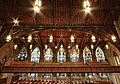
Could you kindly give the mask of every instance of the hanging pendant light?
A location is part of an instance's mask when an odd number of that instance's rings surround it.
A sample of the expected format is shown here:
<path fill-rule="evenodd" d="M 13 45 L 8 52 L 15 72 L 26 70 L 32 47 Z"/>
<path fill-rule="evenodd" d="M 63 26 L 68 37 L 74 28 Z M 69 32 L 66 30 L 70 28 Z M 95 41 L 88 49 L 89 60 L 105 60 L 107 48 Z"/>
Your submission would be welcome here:
<path fill-rule="evenodd" d="M 91 37 L 92 42 L 95 42 L 96 40 L 95 36 L 93 34 Z"/>
<path fill-rule="evenodd" d="M 28 42 L 31 42 L 32 40 L 32 35 L 29 35 L 28 38 Z"/>
<path fill-rule="evenodd" d="M 90 7 L 90 4 L 88 0 L 85 0 L 83 4 L 83 6 L 84 8 L 89 7 Z"/>
<path fill-rule="evenodd" d="M 78 45 L 76 45 L 76 49 L 78 49 Z"/>
<path fill-rule="evenodd" d="M 94 46 L 95 45 L 91 44 L 91 49 L 94 49 Z"/>
<path fill-rule="evenodd" d="M 109 49 L 109 45 L 107 44 L 105 45 L 106 49 Z"/>
<path fill-rule="evenodd" d="M 70 37 L 72 43 L 73 41 L 74 43 L 75 37 L 74 39 L 74 35 L 71 35 L 71 39 Z"/>
<path fill-rule="evenodd" d="M 42 4 L 41 0 L 36 0 L 35 3 L 34 8 L 34 12 L 39 13 L 40 9 L 40 8 Z"/>
<path fill-rule="evenodd" d="M 13 18 L 14 26 L 18 26 L 19 24 L 18 18 L 14 19 Z"/>
<path fill-rule="evenodd" d="M 9 42 L 10 42 L 10 41 L 12 38 L 10 34 L 6 37 L 6 41 Z"/>
<path fill-rule="evenodd" d="M 70 45 L 69 44 L 68 49 L 70 49 Z"/>
<path fill-rule="evenodd" d="M 88 12 L 89 14 L 91 10 L 90 7 L 86 7 L 85 10 L 86 15 Z"/>
<path fill-rule="evenodd" d="M 52 42 L 53 41 L 53 37 L 54 36 L 50 35 L 49 40 L 49 42 Z"/>
<path fill-rule="evenodd" d="M 41 0 L 36 0 L 35 3 L 35 5 L 40 7 L 42 4 Z"/>
<path fill-rule="evenodd" d="M 116 42 L 116 38 L 115 35 L 112 35 L 111 38 L 113 42 Z"/>
<path fill-rule="evenodd" d="M 85 0 L 83 4 L 83 7 L 85 10 L 86 15 L 88 12 L 89 14 L 91 10 L 89 1 L 87 0 Z"/>
<path fill-rule="evenodd" d="M 45 43 L 45 49 L 49 48 L 48 47 L 47 43 L 46 45 Z"/>
<path fill-rule="evenodd" d="M 14 47 L 14 49 L 17 49 L 17 44 L 15 44 Z"/>
<path fill-rule="evenodd" d="M 30 49 L 32 49 L 32 43 L 30 46 Z"/>

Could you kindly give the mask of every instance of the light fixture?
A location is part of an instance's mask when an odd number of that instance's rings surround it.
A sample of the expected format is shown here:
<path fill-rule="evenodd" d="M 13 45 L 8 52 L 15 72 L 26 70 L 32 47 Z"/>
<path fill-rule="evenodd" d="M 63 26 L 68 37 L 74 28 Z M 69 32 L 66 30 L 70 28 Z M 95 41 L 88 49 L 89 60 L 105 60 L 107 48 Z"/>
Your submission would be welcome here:
<path fill-rule="evenodd" d="M 76 45 L 76 49 L 78 49 L 78 45 Z"/>
<path fill-rule="evenodd" d="M 14 26 L 18 26 L 19 24 L 18 18 L 14 19 L 13 17 Z"/>
<path fill-rule="evenodd" d="M 14 25 L 18 25 L 19 21 L 18 20 L 14 20 Z"/>
<path fill-rule="evenodd" d="M 60 48 L 63 48 L 63 45 L 61 43 Z"/>
<path fill-rule="evenodd" d="M 39 13 L 39 10 L 40 12 L 39 6 L 34 6 L 34 12 Z"/>
<path fill-rule="evenodd" d="M 91 78 L 94 76 L 90 75 L 87 77 Z"/>
<path fill-rule="evenodd" d="M 32 35 L 29 35 L 28 38 L 28 42 L 31 42 L 32 40 Z"/>
<path fill-rule="evenodd" d="M 45 48 L 46 50 L 48 47 L 46 43 Z"/>
<path fill-rule="evenodd" d="M 88 12 L 89 14 L 91 10 L 89 1 L 87 0 L 85 0 L 83 4 L 84 10 L 85 8 L 85 13 L 87 14 Z"/>
<path fill-rule="evenodd" d="M 12 38 L 10 34 L 6 37 L 6 41 L 9 42 Z"/>
<path fill-rule="evenodd" d="M 113 42 L 116 42 L 116 38 L 115 35 L 112 35 L 111 38 Z"/>
<path fill-rule="evenodd" d="M 40 8 L 42 4 L 41 0 L 36 0 L 35 3 L 34 7 L 34 11 L 37 13 L 39 13 L 40 9 Z"/>
<path fill-rule="evenodd" d="M 49 42 L 52 42 L 53 41 L 53 37 L 54 36 L 50 35 L 49 40 Z"/>
<path fill-rule="evenodd" d="M 86 15 L 88 13 L 90 13 L 91 9 L 90 7 L 86 7 L 85 10 Z"/>
<path fill-rule="evenodd" d="M 74 43 L 75 37 L 74 39 L 74 35 L 71 35 L 71 39 L 70 37 L 72 43 L 73 41 Z"/>
<path fill-rule="evenodd" d="M 69 50 L 70 46 L 70 44 L 68 47 Z"/>
<path fill-rule="evenodd" d="M 35 3 L 35 5 L 40 7 L 42 4 L 41 0 L 36 0 Z"/>
<path fill-rule="evenodd" d="M 30 46 L 30 49 L 32 49 L 32 43 Z"/>
<path fill-rule="evenodd" d="M 91 44 L 91 49 L 94 49 L 94 46 L 95 45 Z"/>
<path fill-rule="evenodd" d="M 109 49 L 109 45 L 107 44 L 105 45 L 106 49 Z"/>
<path fill-rule="evenodd" d="M 17 49 L 17 44 L 15 44 L 14 47 L 14 49 Z"/>
<path fill-rule="evenodd" d="M 95 42 L 96 40 L 95 36 L 93 34 L 91 37 L 92 42 Z"/>
<path fill-rule="evenodd" d="M 90 7 L 90 4 L 88 0 L 86 0 L 86 2 L 85 0 L 83 4 L 84 8 L 89 7 Z"/>
<path fill-rule="evenodd" d="M 57 49 L 57 46 L 55 46 L 55 49 Z"/>

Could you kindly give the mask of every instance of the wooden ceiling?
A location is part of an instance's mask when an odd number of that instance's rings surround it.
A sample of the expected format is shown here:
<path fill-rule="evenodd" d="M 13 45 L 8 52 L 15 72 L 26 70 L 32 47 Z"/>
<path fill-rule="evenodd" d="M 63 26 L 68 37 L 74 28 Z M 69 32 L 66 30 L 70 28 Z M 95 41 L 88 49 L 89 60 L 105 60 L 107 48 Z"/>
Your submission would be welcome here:
<path fill-rule="evenodd" d="M 21 39 L 25 37 L 26 40 L 29 34 L 32 34 L 35 43 L 41 42 L 42 43 L 46 43 L 46 41 L 49 37 L 49 36 L 51 33 L 54 37 L 54 43 L 59 43 L 61 38 L 64 42 L 67 45 L 70 41 L 70 35 L 73 34 L 74 34 L 76 39 L 76 43 L 80 44 L 81 46 L 84 42 L 84 45 L 90 42 L 91 35 L 93 34 L 97 37 L 98 43 L 102 41 L 111 41 L 110 38 L 111 34 L 115 34 L 117 36 L 116 30 L 113 23 L 114 21 L 118 20 L 118 18 L 120 14 L 120 1 L 118 0 L 89 0 L 92 8 L 91 14 L 85 14 L 84 10 L 83 9 L 83 4 L 84 0 L 42 0 L 42 7 L 39 14 L 35 14 L 33 9 L 35 0 L 0 0 L 0 22 L 3 26 L 1 27 L 0 36 L 1 37 L 0 42 L 3 43 L 4 43 L 6 36 L 11 31 L 9 30 L 13 29 L 12 34 L 13 32 L 14 39 L 20 39 L 18 40 L 23 41 L 23 40 L 19 40 Z M 19 26 L 13 26 L 13 17 L 14 19 L 18 18 L 19 22 Z"/>

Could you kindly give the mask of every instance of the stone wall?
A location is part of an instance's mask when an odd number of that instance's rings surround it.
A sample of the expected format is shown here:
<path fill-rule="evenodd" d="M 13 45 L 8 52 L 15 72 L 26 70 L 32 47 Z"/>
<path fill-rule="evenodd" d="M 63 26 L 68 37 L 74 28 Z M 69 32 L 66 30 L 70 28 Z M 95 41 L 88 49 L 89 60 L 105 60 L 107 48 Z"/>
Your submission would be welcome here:
<path fill-rule="evenodd" d="M 5 65 L 9 65 L 11 60 L 11 58 L 13 55 L 13 50 L 14 42 L 11 42 L 7 43 L 0 48 L 0 61 L 5 55 L 7 58 L 7 60 L 5 61 L 7 61 Z"/>
<path fill-rule="evenodd" d="M 110 43 L 106 43 L 109 45 L 109 49 L 107 51 L 107 57 L 111 65 L 116 66 L 120 66 L 120 64 L 118 64 L 116 60 L 116 56 L 114 56 L 114 52 L 116 52 L 117 56 L 120 56 L 120 51 L 116 48 L 117 47 Z"/>
<path fill-rule="evenodd" d="M 114 24 L 118 34 L 120 40 L 120 15 L 118 21 L 114 21 Z"/>
<path fill-rule="evenodd" d="M 110 78 L 113 82 L 115 84 L 120 84 L 120 73 L 112 73 L 110 77 Z"/>

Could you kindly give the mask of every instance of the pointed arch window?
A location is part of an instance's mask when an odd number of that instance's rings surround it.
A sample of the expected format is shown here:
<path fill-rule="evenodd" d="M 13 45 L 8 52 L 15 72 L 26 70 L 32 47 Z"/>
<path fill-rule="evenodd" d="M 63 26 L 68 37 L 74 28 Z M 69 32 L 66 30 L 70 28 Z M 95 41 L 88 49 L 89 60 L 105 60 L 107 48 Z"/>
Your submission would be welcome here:
<path fill-rule="evenodd" d="M 58 50 L 57 57 L 57 62 L 61 63 L 66 62 L 66 53 L 63 47 L 62 47 Z"/>
<path fill-rule="evenodd" d="M 28 79 L 35 79 L 39 76 L 38 75 L 37 73 L 28 73 Z"/>
<path fill-rule="evenodd" d="M 99 73 L 100 77 L 108 77 L 109 75 L 109 73 Z"/>
<path fill-rule="evenodd" d="M 36 62 L 34 63 L 39 63 L 40 57 L 40 49 L 37 47 L 32 51 L 31 56 L 31 61 Z"/>
<path fill-rule="evenodd" d="M 44 73 L 44 78 L 52 78 L 52 73 Z"/>
<path fill-rule="evenodd" d="M 70 55 L 70 61 L 73 62 L 78 62 L 79 60 L 79 49 L 78 49 L 75 47 L 74 47 L 69 51 Z"/>
<path fill-rule="evenodd" d="M 27 51 L 26 47 L 23 47 L 20 51 L 18 55 L 16 56 L 18 57 L 13 59 L 16 61 L 27 61 Z"/>
<path fill-rule="evenodd" d="M 96 74 L 94 73 L 85 73 L 85 76 L 90 78 L 90 79 L 95 77 Z"/>
<path fill-rule="evenodd" d="M 83 55 L 84 63 L 88 62 L 92 62 L 92 54 L 89 48 L 87 47 L 85 47 L 83 51 Z"/>
<path fill-rule="evenodd" d="M 59 78 L 59 77 L 63 78 L 67 76 L 67 73 L 57 73 L 57 77 Z"/>
<path fill-rule="evenodd" d="M 96 51 L 95 51 L 97 63 L 98 62 L 104 61 L 105 63 L 105 58 L 104 53 L 100 47 L 97 47 Z"/>
<path fill-rule="evenodd" d="M 47 62 L 52 62 L 53 60 L 53 53 L 51 49 L 52 48 L 47 48 L 49 49 L 45 49 L 44 57 L 44 61 Z"/>

